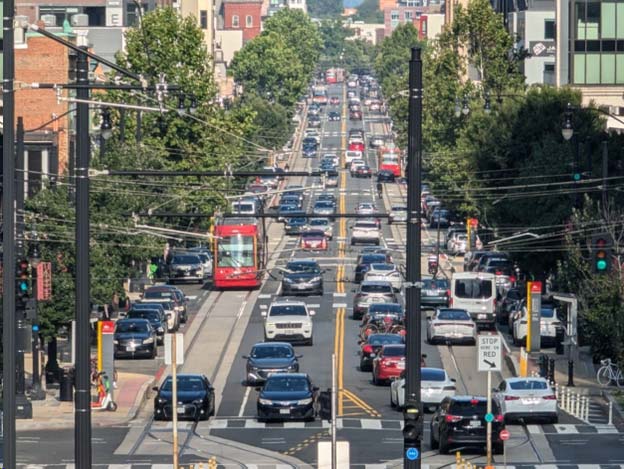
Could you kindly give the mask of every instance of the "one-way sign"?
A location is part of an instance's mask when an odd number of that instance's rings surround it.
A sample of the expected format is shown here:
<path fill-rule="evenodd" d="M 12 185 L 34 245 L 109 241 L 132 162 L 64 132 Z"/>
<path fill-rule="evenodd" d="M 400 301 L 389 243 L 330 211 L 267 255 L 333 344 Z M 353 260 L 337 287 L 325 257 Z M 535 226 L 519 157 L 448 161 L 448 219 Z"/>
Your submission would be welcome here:
<path fill-rule="evenodd" d="M 477 361 L 478 365 L 478 371 L 501 371 L 502 365 L 502 338 L 498 335 L 478 335 Z"/>

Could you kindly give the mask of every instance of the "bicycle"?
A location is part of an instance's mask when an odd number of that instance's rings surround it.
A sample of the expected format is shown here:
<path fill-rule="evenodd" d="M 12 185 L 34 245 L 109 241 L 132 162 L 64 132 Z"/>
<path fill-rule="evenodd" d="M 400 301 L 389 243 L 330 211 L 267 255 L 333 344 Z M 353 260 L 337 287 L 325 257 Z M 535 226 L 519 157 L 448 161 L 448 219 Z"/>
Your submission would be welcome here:
<path fill-rule="evenodd" d="M 611 358 L 606 358 L 608 359 L 601 360 L 601 366 L 598 371 L 596 377 L 598 383 L 603 386 L 606 386 L 614 382 L 618 388 L 624 388 L 624 374 L 616 364 L 612 363 Z"/>

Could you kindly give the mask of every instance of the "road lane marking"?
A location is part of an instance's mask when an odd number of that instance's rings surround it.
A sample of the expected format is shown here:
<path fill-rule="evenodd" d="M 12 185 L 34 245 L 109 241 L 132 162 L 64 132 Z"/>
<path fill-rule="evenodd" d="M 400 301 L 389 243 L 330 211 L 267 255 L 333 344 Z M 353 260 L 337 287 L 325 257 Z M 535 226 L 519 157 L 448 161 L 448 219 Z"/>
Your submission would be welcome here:
<path fill-rule="evenodd" d="M 245 420 L 245 426 L 244 428 L 248 429 L 265 428 L 266 426 L 264 422 L 258 422 L 257 420 L 253 419 L 247 419 L 249 420 Z"/>
<path fill-rule="evenodd" d="M 305 428 L 305 422 L 284 422 L 284 428 L 296 428 L 300 429 L 301 428 Z"/>
<path fill-rule="evenodd" d="M 333 295 L 335 297 L 346 297 L 346 293 L 342 292 L 334 292 Z M 345 306 L 346 308 L 346 305 Z"/>
<path fill-rule="evenodd" d="M 359 397 L 352 392 L 346 389 L 343 390 L 343 391 L 349 401 L 350 401 L 364 411 L 367 415 L 374 417 L 381 417 L 381 414 Z"/>
<path fill-rule="evenodd" d="M 270 294 L 259 294 L 257 298 L 260 299 L 269 299 L 273 296 Z"/>
<path fill-rule="evenodd" d="M 244 415 L 244 411 L 250 395 L 251 389 L 252 388 L 248 386 L 246 389 L 241 406 L 239 410 L 238 416 L 241 417 Z"/>
<path fill-rule="evenodd" d="M 562 425 L 558 424 L 559 425 L 554 425 L 554 426 L 557 431 L 557 433 L 564 434 L 578 434 L 579 432 L 575 425 L 571 424 Z"/>
<path fill-rule="evenodd" d="M 361 422 L 362 429 L 382 429 L 382 423 L 380 420 L 368 419 L 362 419 Z"/>

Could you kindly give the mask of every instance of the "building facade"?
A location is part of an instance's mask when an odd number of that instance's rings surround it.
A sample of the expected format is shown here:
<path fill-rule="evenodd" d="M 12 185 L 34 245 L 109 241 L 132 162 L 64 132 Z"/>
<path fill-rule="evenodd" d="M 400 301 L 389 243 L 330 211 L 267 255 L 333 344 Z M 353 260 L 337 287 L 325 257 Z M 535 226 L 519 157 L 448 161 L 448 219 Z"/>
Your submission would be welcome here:
<path fill-rule="evenodd" d="M 243 33 L 243 41 L 244 43 L 254 38 L 260 34 L 262 25 L 262 0 L 223 0 L 223 30 L 241 30 Z"/>
<path fill-rule="evenodd" d="M 216 24 L 215 17 L 215 5 L 214 0 L 179 0 L 179 11 L 181 15 L 185 17 L 189 16 L 193 16 L 196 20 L 204 35 L 204 42 L 210 55 L 214 57 Z"/>
<path fill-rule="evenodd" d="M 610 1 L 582 0 L 556 0 L 556 42 L 558 46 L 556 53 L 556 82 L 558 86 L 570 85 L 580 90 L 583 95 L 583 104 L 587 105 L 592 101 L 612 114 L 619 115 L 624 114 L 624 0 Z M 608 119 L 607 126 L 614 129 L 624 129 L 624 126 L 613 119 Z"/>
<path fill-rule="evenodd" d="M 385 37 L 389 37 L 400 24 L 411 23 L 418 29 L 420 38 L 425 39 L 429 37 L 435 37 L 441 30 L 443 16 L 441 12 L 440 4 L 432 4 L 422 6 L 408 6 L 403 4 L 393 7 L 384 9 L 384 23 Z M 429 21 L 427 17 L 431 15 L 439 15 L 439 21 L 434 21 L 437 30 L 429 31 Z"/>

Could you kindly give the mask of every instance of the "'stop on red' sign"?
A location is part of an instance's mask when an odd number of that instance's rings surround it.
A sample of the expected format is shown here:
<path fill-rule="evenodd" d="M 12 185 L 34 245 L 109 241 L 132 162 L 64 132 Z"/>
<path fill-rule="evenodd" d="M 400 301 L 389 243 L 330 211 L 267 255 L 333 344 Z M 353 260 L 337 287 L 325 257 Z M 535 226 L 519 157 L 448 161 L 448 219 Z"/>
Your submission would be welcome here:
<path fill-rule="evenodd" d="M 531 293 L 541 293 L 542 291 L 542 282 L 536 281 L 535 282 L 531 282 L 531 286 L 530 289 Z"/>

